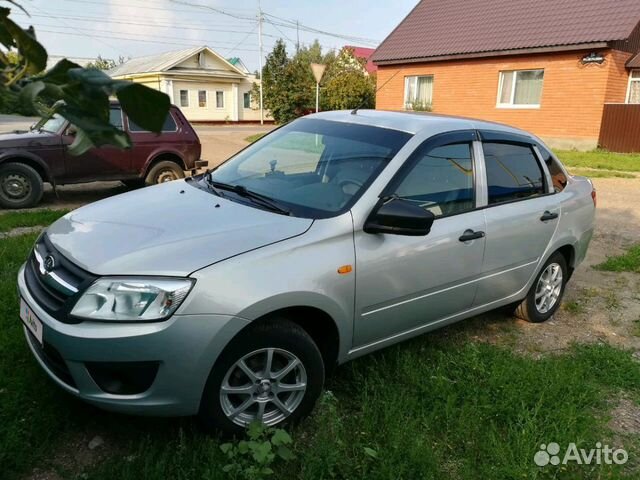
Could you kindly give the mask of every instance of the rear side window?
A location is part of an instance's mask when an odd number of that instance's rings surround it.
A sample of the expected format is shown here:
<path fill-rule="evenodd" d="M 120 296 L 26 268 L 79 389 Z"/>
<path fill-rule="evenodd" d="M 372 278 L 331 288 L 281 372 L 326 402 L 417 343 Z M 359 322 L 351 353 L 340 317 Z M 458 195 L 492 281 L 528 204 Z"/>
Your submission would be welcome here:
<path fill-rule="evenodd" d="M 122 113 L 120 108 L 111 108 L 110 111 L 110 124 L 117 128 L 121 130 L 123 129 L 123 126 Z"/>
<path fill-rule="evenodd" d="M 567 184 L 567 178 L 560 164 L 546 148 L 539 146 L 538 148 L 550 174 L 555 192 L 560 192 L 564 190 Z"/>
<path fill-rule="evenodd" d="M 474 192 L 474 175 L 472 159 L 472 147 L 470 143 L 461 143 L 431 148 L 426 151 L 417 153 L 420 157 L 396 189 L 396 195 L 405 200 L 410 201 L 431 212 L 437 217 L 457 214 L 471 210 L 475 207 Z"/>
<path fill-rule="evenodd" d="M 544 174 L 532 148 L 527 146 L 505 143 L 494 143 L 488 142 L 483 145 L 487 173 L 488 201 L 490 205 L 513 201 L 545 194 Z"/>
<path fill-rule="evenodd" d="M 177 130 L 176 122 L 170 113 L 165 120 L 162 129 L 163 132 L 173 132 Z M 134 132 L 148 132 L 143 129 L 130 119 L 129 120 L 129 131 Z"/>

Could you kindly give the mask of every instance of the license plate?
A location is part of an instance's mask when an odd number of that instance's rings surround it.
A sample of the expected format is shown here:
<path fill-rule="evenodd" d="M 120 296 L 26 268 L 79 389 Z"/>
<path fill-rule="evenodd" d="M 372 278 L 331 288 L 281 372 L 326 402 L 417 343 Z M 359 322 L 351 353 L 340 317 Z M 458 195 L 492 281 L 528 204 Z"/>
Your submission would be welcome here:
<path fill-rule="evenodd" d="M 42 323 L 31 310 L 25 301 L 21 298 L 20 305 L 20 317 L 23 322 L 36 339 L 42 346 L 43 340 L 43 330 Z"/>

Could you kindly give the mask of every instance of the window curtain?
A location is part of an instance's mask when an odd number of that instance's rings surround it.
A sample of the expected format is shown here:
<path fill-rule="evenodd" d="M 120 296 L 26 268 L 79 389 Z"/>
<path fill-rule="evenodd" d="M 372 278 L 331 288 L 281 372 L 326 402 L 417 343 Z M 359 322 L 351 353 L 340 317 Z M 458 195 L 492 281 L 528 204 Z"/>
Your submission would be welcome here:
<path fill-rule="evenodd" d="M 516 88 L 514 98 L 514 104 L 519 105 L 538 105 L 540 102 L 542 92 L 544 72 L 542 71 L 522 71 L 517 72 L 516 83 Z"/>
<path fill-rule="evenodd" d="M 628 103 L 633 104 L 640 104 L 640 70 L 633 70 L 631 74 L 632 82 L 631 80 L 630 87 L 629 98 Z"/>
<path fill-rule="evenodd" d="M 433 83 L 433 76 L 424 76 L 422 77 L 418 77 L 417 81 L 416 102 L 425 105 L 432 105 Z"/>
<path fill-rule="evenodd" d="M 502 87 L 500 101 L 501 104 L 510 104 L 511 100 L 513 84 L 513 78 L 514 72 L 502 72 Z"/>

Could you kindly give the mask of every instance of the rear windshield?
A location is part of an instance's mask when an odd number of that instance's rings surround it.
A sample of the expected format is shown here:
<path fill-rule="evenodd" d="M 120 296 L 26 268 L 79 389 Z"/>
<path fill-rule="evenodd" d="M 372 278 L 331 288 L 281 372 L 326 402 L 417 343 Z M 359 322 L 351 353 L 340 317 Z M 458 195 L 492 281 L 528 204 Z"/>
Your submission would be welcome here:
<path fill-rule="evenodd" d="M 364 192 L 382 170 L 412 136 L 408 133 L 375 127 L 313 119 L 300 119 L 271 133 L 221 166 L 211 174 L 214 181 L 242 187 L 275 200 L 289 209 L 294 215 L 310 218 L 324 218 L 334 216 L 347 211 Z"/>

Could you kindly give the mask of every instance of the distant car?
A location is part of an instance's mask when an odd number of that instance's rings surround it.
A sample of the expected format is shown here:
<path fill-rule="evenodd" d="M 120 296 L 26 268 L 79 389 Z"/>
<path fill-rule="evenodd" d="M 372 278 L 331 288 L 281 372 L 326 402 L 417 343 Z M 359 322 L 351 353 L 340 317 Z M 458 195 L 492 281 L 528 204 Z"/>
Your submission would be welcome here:
<path fill-rule="evenodd" d="M 128 132 L 133 142 L 133 148 L 124 150 L 111 146 L 94 148 L 79 156 L 70 155 L 67 148 L 74 140 L 76 130 L 68 121 L 57 115 L 45 122 L 38 123 L 29 131 L 0 134 L 0 208 L 25 208 L 35 206 L 42 197 L 44 181 L 55 185 L 81 183 L 95 181 L 122 181 L 130 186 L 161 183 L 185 177 L 185 171 L 192 171 L 207 166 L 208 162 L 200 160 L 201 146 L 197 134 L 178 108 L 172 105 L 160 135 L 145 131 L 128 118 L 117 104 L 111 104 L 110 119 L 112 124 Z"/>
<path fill-rule="evenodd" d="M 367 111 L 323 113 L 302 118 L 270 133 L 209 173 L 109 198 L 67 214 L 42 233 L 18 278 L 26 340 L 42 368 L 65 390 L 101 408 L 136 414 L 199 415 L 204 426 L 235 433 L 256 420 L 271 426 L 299 419 L 310 412 L 324 385 L 325 373 L 337 365 L 414 336 L 500 307 L 511 306 L 525 320 L 543 323 L 558 310 L 568 280 L 585 255 L 593 233 L 596 204 L 595 189 L 587 178 L 569 175 L 540 140 L 523 131 L 492 123 L 431 115 Z"/>

